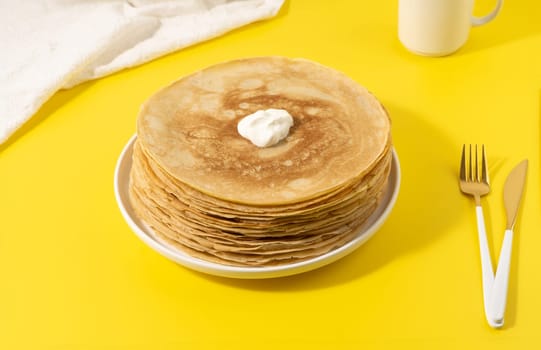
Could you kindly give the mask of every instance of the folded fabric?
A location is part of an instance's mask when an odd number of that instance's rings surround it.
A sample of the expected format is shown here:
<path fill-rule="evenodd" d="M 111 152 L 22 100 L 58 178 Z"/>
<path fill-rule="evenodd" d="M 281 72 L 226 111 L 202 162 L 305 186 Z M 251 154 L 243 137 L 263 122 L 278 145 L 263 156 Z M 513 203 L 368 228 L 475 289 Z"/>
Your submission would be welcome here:
<path fill-rule="evenodd" d="M 22 1 L 0 0 L 0 145 L 22 125 L 58 90 L 71 87 L 85 81 L 98 78 L 128 67 L 132 67 L 196 43 L 216 37 L 241 26 L 276 15 L 285 0 L 84 0 Z"/>

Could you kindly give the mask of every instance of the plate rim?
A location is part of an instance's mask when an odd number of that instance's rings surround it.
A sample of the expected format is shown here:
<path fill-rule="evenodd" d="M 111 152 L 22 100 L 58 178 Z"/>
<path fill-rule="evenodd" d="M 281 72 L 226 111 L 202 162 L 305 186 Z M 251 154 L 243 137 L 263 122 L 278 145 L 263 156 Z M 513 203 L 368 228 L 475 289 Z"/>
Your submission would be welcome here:
<path fill-rule="evenodd" d="M 305 272 L 319 268 L 336 261 L 352 252 L 372 237 L 384 223 L 393 209 L 397 199 L 401 182 L 401 175 L 400 164 L 396 150 L 392 146 L 392 157 L 390 174 L 384 196 L 387 201 L 381 201 L 375 211 L 368 219 L 376 219 L 366 227 L 364 223 L 355 238 L 343 245 L 317 257 L 295 263 L 260 267 L 246 267 L 225 265 L 193 257 L 169 245 L 160 239 L 138 218 L 129 211 L 133 212 L 129 198 L 126 197 L 128 190 L 129 171 L 132 165 L 132 149 L 137 136 L 135 133 L 124 146 L 115 166 L 114 179 L 114 189 L 116 202 L 125 221 L 138 238 L 151 248 L 167 258 L 187 268 L 212 275 L 223 277 L 247 279 L 258 279 L 288 276 Z"/>

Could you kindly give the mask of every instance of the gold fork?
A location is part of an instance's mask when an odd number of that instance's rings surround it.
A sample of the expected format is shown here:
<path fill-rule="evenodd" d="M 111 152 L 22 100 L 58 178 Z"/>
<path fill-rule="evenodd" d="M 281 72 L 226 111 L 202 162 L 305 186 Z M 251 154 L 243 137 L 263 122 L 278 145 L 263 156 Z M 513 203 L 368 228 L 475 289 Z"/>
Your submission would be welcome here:
<path fill-rule="evenodd" d="M 469 145 L 468 157 L 466 155 L 466 145 L 463 145 L 460 169 L 460 187 L 461 191 L 474 197 L 476 206 L 481 206 L 480 198 L 490 192 L 486 154 L 484 145 L 482 145 L 481 154 L 482 152 L 481 165 L 481 172 L 479 172 L 478 146 L 475 144 L 475 158 L 472 160 L 472 145 Z M 475 168 L 472 167 L 474 163 Z"/>
<path fill-rule="evenodd" d="M 484 144 L 481 148 L 481 161 L 479 162 L 479 154 L 478 146 L 475 144 L 475 151 L 470 144 L 467 152 L 466 145 L 463 145 L 460 167 L 459 181 L 460 189 L 463 193 L 473 196 L 475 200 L 476 209 L 477 225 L 480 247 L 482 273 L 483 291 L 485 314 L 488 322 L 491 326 L 495 326 L 491 317 L 489 317 L 489 301 L 494 279 L 494 274 L 487 239 L 483 212 L 481 204 L 481 197 L 489 193 L 490 189 L 486 154 Z M 480 162 L 481 166 L 479 169 Z"/>

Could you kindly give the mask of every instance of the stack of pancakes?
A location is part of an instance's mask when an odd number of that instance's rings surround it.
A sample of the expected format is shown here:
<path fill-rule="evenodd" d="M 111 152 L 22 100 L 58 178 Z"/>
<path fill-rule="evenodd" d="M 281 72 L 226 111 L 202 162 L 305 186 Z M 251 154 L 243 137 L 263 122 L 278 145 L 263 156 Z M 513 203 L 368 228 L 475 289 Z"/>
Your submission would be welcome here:
<path fill-rule="evenodd" d="M 261 57 L 221 63 L 180 79 L 152 96 L 144 105 L 138 118 L 130 182 L 130 197 L 135 211 L 160 239 L 197 258 L 234 266 L 263 266 L 285 264 L 319 256 L 345 244 L 359 234 L 359 228 L 374 211 L 381 197 L 389 175 L 392 155 L 389 117 L 383 107 L 372 94 L 342 73 L 307 60 L 278 57 Z M 237 133 L 237 124 L 242 118 L 257 111 L 270 108 L 287 110 L 293 117 L 294 124 L 286 138 L 276 145 L 260 149 Z"/>

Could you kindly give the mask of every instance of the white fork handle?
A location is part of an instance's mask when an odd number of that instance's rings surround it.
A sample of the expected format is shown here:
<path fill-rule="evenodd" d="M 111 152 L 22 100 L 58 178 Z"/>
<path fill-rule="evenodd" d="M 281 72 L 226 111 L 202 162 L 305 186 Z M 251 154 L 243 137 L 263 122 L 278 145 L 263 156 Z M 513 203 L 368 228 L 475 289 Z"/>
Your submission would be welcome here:
<path fill-rule="evenodd" d="M 486 233 L 483 211 L 481 206 L 476 206 L 476 212 L 478 233 L 479 239 L 480 251 L 482 274 L 483 296 L 485 313 L 488 323 L 492 326 L 492 320 L 490 312 L 490 296 L 491 296 L 494 278 L 494 274 L 492 266 Z"/>
<path fill-rule="evenodd" d="M 505 232 L 503 243 L 501 248 L 497 270 L 492 291 L 490 306 L 492 322 L 499 325 L 501 327 L 503 325 L 508 291 L 508 286 L 511 258 L 513 235 L 513 230 L 508 228 Z"/>

